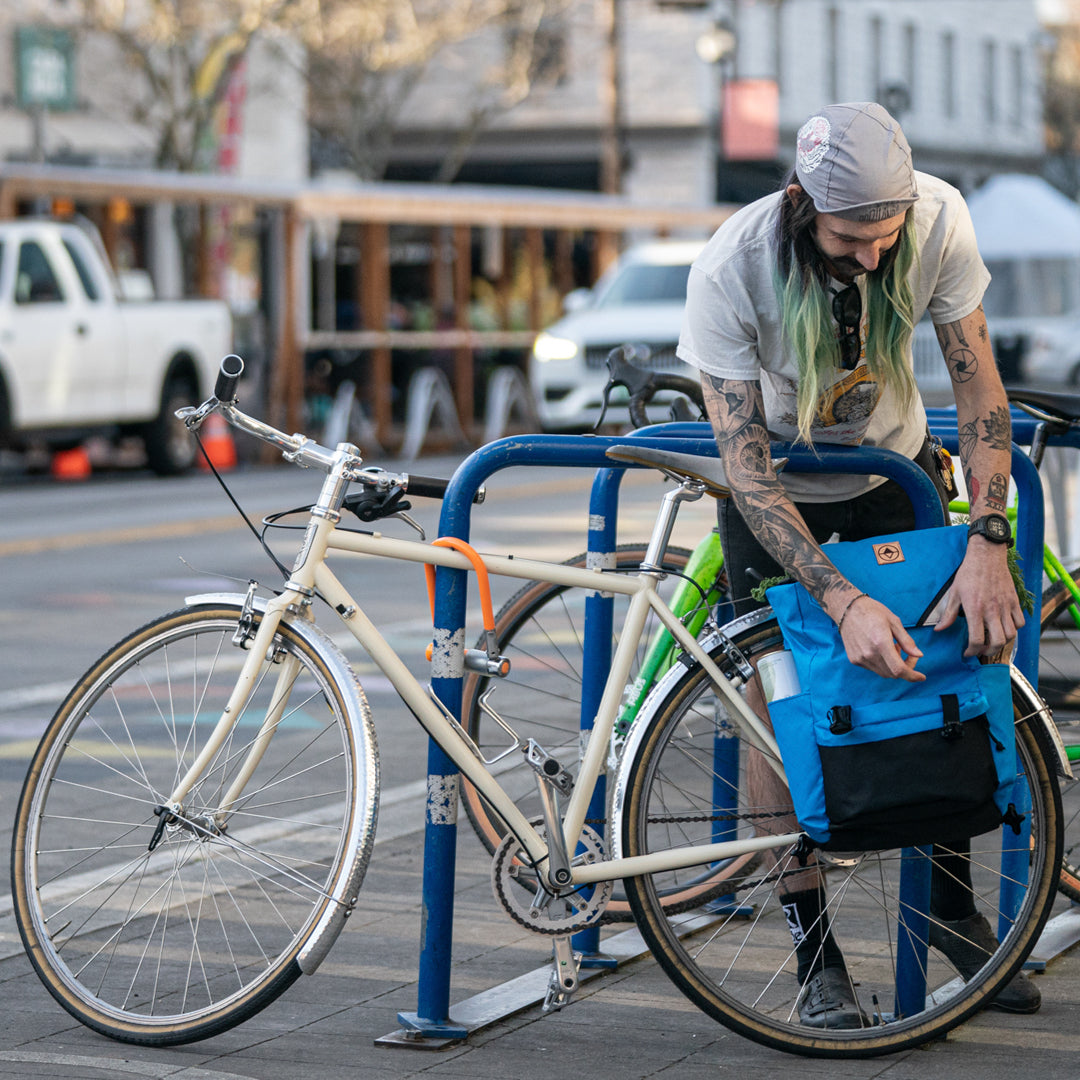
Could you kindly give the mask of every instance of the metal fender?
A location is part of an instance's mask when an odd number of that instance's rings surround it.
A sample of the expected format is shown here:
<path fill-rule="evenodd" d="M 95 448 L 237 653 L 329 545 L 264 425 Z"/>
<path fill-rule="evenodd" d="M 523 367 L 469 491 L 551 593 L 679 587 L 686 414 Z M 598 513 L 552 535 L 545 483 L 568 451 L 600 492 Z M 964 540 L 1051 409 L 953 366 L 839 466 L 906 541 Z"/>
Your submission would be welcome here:
<path fill-rule="evenodd" d="M 1011 676 L 1014 699 L 1019 698 L 1023 705 L 1023 714 L 1026 720 L 1044 733 L 1048 744 L 1055 754 L 1058 775 L 1066 779 L 1074 779 L 1066 749 L 1051 711 L 1025 676 L 1016 666 L 1011 665 Z"/>
<path fill-rule="evenodd" d="M 346 837 L 343 866 L 327 893 L 329 901 L 297 959 L 300 969 L 306 974 L 312 974 L 323 960 L 356 904 L 359 892 L 373 849 L 377 816 L 379 781 L 376 736 L 367 699 L 354 671 L 339 648 L 326 633 L 310 620 L 286 615 L 281 621 L 317 654 L 342 692 L 348 722 L 357 751 L 354 767 L 354 815 Z M 187 607 L 229 607 L 242 610 L 245 600 L 244 594 L 210 593 L 186 597 Z M 268 602 L 258 596 L 254 602 L 256 611 L 264 613 Z"/>

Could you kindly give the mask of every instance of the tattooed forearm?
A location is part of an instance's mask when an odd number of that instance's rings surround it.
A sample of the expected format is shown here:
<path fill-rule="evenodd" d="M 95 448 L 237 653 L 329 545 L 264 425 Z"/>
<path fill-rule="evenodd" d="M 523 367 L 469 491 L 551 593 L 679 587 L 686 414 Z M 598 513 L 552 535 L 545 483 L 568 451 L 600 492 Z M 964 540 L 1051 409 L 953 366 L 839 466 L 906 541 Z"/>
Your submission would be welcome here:
<path fill-rule="evenodd" d="M 768 493 L 759 487 L 754 493 L 733 489 L 733 498 L 737 509 L 766 551 L 827 608 L 830 594 L 850 588 L 848 583 L 805 530 L 805 524 L 776 481 L 777 492 Z"/>

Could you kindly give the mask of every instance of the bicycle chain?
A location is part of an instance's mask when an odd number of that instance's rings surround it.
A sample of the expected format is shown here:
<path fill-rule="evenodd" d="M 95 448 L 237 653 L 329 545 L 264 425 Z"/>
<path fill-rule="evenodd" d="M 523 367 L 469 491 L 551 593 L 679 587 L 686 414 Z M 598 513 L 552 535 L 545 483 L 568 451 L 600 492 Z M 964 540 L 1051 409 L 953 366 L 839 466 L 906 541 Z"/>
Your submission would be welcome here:
<path fill-rule="evenodd" d="M 790 816 L 792 810 L 778 810 L 776 811 L 761 811 L 753 813 L 680 815 L 652 816 L 648 817 L 648 824 L 672 824 L 695 823 L 746 820 L 764 820 Z M 586 819 L 585 824 L 592 826 L 602 826 L 605 830 L 611 819 L 603 818 L 601 819 Z"/>

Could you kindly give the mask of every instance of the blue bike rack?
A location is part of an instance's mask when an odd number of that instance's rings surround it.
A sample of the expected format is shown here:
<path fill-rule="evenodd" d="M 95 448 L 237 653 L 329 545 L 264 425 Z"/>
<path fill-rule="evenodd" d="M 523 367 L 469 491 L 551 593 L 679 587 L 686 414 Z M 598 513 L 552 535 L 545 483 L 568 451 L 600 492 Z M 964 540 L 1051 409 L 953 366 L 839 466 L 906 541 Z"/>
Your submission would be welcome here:
<path fill-rule="evenodd" d="M 627 466 L 612 466 L 605 450 L 629 441 L 681 453 L 717 456 L 716 444 L 707 423 L 673 423 L 647 428 L 626 437 L 533 435 L 500 439 L 473 452 L 455 472 L 444 498 L 439 534 L 469 541 L 472 500 L 488 477 L 505 468 L 523 466 L 597 468 L 590 501 L 589 558 L 600 565 L 614 554 L 620 478 Z M 387 1045 L 438 1046 L 464 1038 L 478 1026 L 453 1021 L 449 1005 L 457 826 L 458 771 L 433 740 L 428 754 L 428 799 L 425 825 L 421 939 L 417 1011 L 397 1014 L 403 1030 L 378 1041 Z M 787 472 L 837 472 L 886 476 L 902 484 L 912 500 L 918 529 L 942 524 L 942 506 L 931 480 L 912 460 L 887 450 L 859 447 L 804 447 L 773 444 L 773 455 L 788 457 Z M 436 575 L 432 688 L 444 705 L 457 717 L 461 717 L 467 571 L 438 566 Z M 590 671 L 600 675 L 609 668 L 613 600 L 598 593 L 587 600 L 585 643 Z M 925 960 L 925 933 L 913 935 L 905 950 L 915 961 L 904 966 L 915 970 L 910 980 L 897 987 L 898 1002 L 916 1002 L 924 989 L 924 964 L 918 962 L 920 946 Z M 1026 556 L 1042 549 L 1041 498 L 1037 522 L 1028 524 L 1016 543 L 1026 564 L 1042 563 Z M 584 679 L 582 713 L 583 728 L 590 729 L 604 681 L 601 677 Z M 574 947 L 604 965 L 605 961 L 598 953 L 598 929 L 589 929 L 574 937 Z M 926 911 L 928 879 L 903 884 L 905 898 Z M 588 816 L 604 816 L 603 790 Z M 1021 498 L 1030 498 L 1030 480 L 1026 478 Z M 1023 453 L 1020 460 L 1039 478 Z M 1038 631 L 1033 634 L 1036 667 Z"/>

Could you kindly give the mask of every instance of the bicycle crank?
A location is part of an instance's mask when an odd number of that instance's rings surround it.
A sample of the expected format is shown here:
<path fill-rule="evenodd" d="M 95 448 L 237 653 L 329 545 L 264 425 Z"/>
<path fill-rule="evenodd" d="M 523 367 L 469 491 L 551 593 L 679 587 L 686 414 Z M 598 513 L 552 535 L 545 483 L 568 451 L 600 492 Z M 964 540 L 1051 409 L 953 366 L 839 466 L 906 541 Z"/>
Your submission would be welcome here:
<path fill-rule="evenodd" d="M 492 864 L 492 885 L 497 900 L 516 922 L 537 933 L 560 936 L 571 935 L 599 921 L 612 895 L 613 882 L 609 880 L 578 889 L 553 893 L 546 887 L 545 879 L 530 862 L 522 847 L 513 835 L 508 834 L 496 850 Z M 592 864 L 605 856 L 602 838 L 590 826 L 585 826 L 579 839 L 578 850 L 571 860 L 572 865 Z M 546 831 L 543 823 L 533 822 L 539 834 L 544 837 Z"/>

